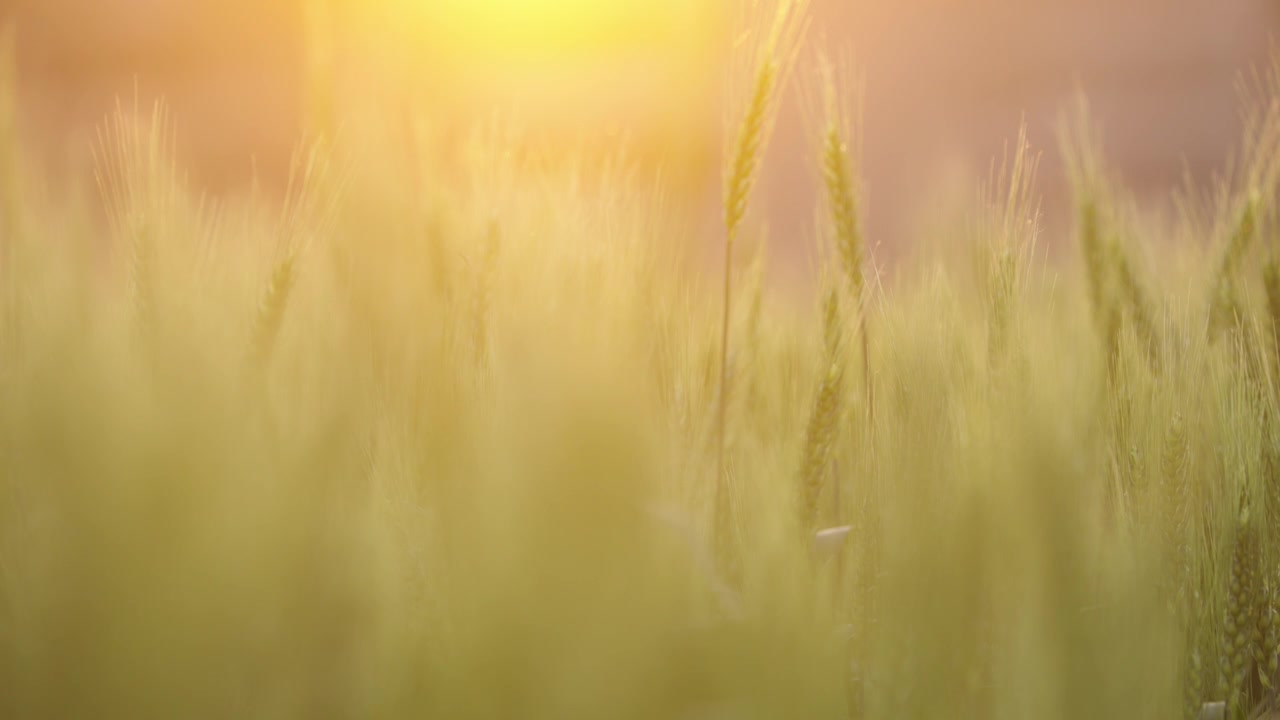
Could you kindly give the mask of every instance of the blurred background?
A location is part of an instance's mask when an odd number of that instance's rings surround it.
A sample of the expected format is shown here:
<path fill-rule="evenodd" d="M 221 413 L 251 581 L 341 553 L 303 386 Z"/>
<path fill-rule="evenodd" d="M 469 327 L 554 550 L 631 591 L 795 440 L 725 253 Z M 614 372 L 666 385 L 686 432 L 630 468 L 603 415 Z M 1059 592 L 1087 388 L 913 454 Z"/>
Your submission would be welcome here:
<path fill-rule="evenodd" d="M 735 3 L 725 0 L 6 0 L 0 0 L 0 15 L 14 23 L 18 48 L 22 130 L 29 149 L 60 176 L 89 168 L 96 129 L 118 100 L 165 98 L 173 111 L 183 163 L 198 186 L 214 193 L 236 192 L 256 173 L 265 185 L 282 182 L 306 117 L 311 79 L 318 65 L 333 77 L 335 117 L 359 107 L 420 107 L 447 134 L 495 112 L 513 115 L 545 149 L 578 148 L 626 139 L 641 166 L 662 171 L 670 188 L 712 230 L 718 214 L 719 170 Z M 815 0 L 809 47 L 850 48 L 866 83 L 864 139 L 868 231 L 885 256 L 921 229 L 917 208 L 957 177 L 982 177 L 1025 116 L 1032 145 L 1043 150 L 1042 179 L 1049 225 L 1067 222 L 1054 130 L 1079 90 L 1088 97 L 1110 158 L 1140 198 L 1157 203 L 1188 176 L 1201 183 L 1224 165 L 1240 134 L 1239 79 L 1267 61 L 1271 34 L 1280 24 L 1280 6 L 1268 0 L 1042 0 L 907 0 L 883 1 Z M 793 96 L 771 151 L 759 197 L 781 255 L 804 258 L 814 222 L 813 164 L 803 115 Z"/>

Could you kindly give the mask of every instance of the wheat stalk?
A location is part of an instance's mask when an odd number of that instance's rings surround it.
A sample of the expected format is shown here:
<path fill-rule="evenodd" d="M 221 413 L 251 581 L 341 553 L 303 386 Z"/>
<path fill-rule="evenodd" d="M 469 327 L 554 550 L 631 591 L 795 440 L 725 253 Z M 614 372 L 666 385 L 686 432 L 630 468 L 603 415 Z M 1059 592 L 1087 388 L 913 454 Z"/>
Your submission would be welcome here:
<path fill-rule="evenodd" d="M 740 347 L 730 355 L 730 379 L 729 386 L 737 390 L 729 398 L 729 417 L 751 418 L 759 399 L 759 390 L 756 376 L 752 373 L 753 361 L 759 362 L 758 346 L 761 340 L 761 326 L 763 321 L 768 254 L 767 235 L 762 235 L 761 239 L 754 244 L 741 293 L 746 299 L 745 307 L 740 320 L 742 326 L 739 331 Z M 742 444 L 742 423 L 730 423 L 726 430 L 730 437 L 725 446 L 732 452 Z"/>
<path fill-rule="evenodd" d="M 715 505 L 717 547 L 724 552 L 728 542 L 731 514 L 725 468 L 727 411 L 731 389 L 729 381 L 730 327 L 732 307 L 733 252 L 757 177 L 763 154 L 777 118 L 777 96 L 794 60 L 794 53 L 804 26 L 807 0 L 779 0 L 767 38 L 759 48 L 754 65 L 752 87 L 731 145 L 723 198 L 725 233 L 719 353 L 718 391 L 715 428 L 716 446 Z"/>
<path fill-rule="evenodd" d="M 823 316 L 824 346 L 823 362 L 825 370 L 815 396 L 807 427 L 800 472 L 802 495 L 802 521 L 806 533 L 812 534 L 818 524 L 825 477 L 829 466 L 840 416 L 843 379 L 842 337 L 844 331 L 838 288 L 833 288 L 827 293 Z"/>

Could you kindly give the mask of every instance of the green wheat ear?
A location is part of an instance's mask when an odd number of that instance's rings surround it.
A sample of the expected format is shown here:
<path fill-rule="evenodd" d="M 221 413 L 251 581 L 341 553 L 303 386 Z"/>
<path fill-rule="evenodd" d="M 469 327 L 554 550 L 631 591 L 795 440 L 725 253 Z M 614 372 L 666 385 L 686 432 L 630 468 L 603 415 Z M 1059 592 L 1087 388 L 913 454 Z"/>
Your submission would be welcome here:
<path fill-rule="evenodd" d="M 296 256 L 290 252 L 275 268 L 265 290 L 254 325 L 250 349 L 251 365 L 256 369 L 262 369 L 266 367 L 273 353 L 282 326 L 292 290 L 296 280 Z"/>
<path fill-rule="evenodd" d="M 1125 316 L 1129 317 L 1138 338 L 1146 348 L 1149 365 L 1155 373 L 1161 372 L 1163 342 L 1156 321 L 1156 308 L 1135 267 L 1116 225 L 1114 201 L 1108 200 L 1114 193 L 1104 170 L 1099 140 L 1088 119 L 1086 106 L 1081 104 L 1069 131 L 1062 138 L 1062 150 L 1067 159 L 1077 218 L 1077 240 L 1084 265 L 1090 312 L 1105 352 L 1110 376 L 1114 380 L 1119 360 L 1120 342 Z"/>
<path fill-rule="evenodd" d="M 1280 679 L 1280 587 L 1277 587 L 1277 575 L 1273 573 L 1268 577 L 1264 578 L 1259 585 L 1258 629 L 1257 634 L 1258 638 L 1257 651 L 1255 659 L 1259 680 L 1265 689 L 1274 692 Z"/>
<path fill-rule="evenodd" d="M 1186 676 L 1184 688 L 1184 713 L 1187 720 L 1198 720 L 1201 716 L 1203 705 L 1203 680 L 1202 676 L 1203 670 L 1199 650 L 1194 647 L 1189 654 L 1185 672 Z"/>
<path fill-rule="evenodd" d="M 822 135 L 820 164 L 830 220 L 838 255 L 852 296 L 861 343 L 863 370 L 864 398 L 869 425 L 874 423 L 874 401 L 870 362 L 870 342 L 867 313 L 866 244 L 862 231 L 857 176 L 853 168 L 860 153 L 857 123 L 861 104 L 860 96 L 853 99 L 851 107 L 842 102 L 835 71 L 824 57 L 818 68 L 823 82 L 824 128 Z"/>
<path fill-rule="evenodd" d="M 850 167 L 851 142 L 845 125 L 850 121 L 840 109 L 839 92 L 831 69 L 825 61 L 822 66 L 825 101 L 825 129 L 823 135 L 821 164 L 823 184 L 829 206 L 830 218 L 841 263 L 855 300 L 861 304 L 865 284 L 864 273 L 864 244 L 860 224 L 860 215 L 853 171 Z"/>
<path fill-rule="evenodd" d="M 1242 509 L 1238 523 L 1232 558 L 1228 590 L 1223 642 L 1220 660 L 1223 683 L 1227 696 L 1228 720 L 1244 720 L 1251 709 L 1248 693 L 1251 667 L 1260 644 L 1258 615 L 1259 579 L 1257 572 L 1259 557 L 1257 540 L 1250 519 L 1250 512 L 1247 506 Z"/>

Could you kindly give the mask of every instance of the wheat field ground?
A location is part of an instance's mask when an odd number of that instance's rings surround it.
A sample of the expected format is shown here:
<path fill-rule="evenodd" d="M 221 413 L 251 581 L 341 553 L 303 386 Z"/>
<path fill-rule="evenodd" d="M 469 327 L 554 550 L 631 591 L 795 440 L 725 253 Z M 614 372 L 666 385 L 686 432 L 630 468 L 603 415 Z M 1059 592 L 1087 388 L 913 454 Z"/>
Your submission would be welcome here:
<path fill-rule="evenodd" d="M 806 33 L 803 2 L 780 4 L 744 41 L 725 153 L 723 227 L 708 239 L 683 222 L 660 184 L 629 171 L 623 154 L 606 161 L 531 153 L 502 121 L 476 128 L 465 145 L 439 153 L 429 114 L 406 110 L 344 120 L 316 71 L 309 122 L 283 202 L 264 193 L 208 200 L 185 183 L 163 107 L 123 105 L 102 127 L 94 184 L 54 190 L 24 159 L 14 124 L 12 63 L 0 91 L 0 717 L 19 718 L 939 718 L 1255 718 L 1275 711 L 1280 643 L 1280 75 L 1262 68 L 1243 104 L 1249 121 L 1238 157 L 1212 188 L 1183 192 L 1164 216 L 1139 213 L 1106 163 L 1085 108 L 1062 126 L 1076 217 L 1070 248 L 1048 259 L 1039 224 L 1036 149 L 1016 137 L 942 237 L 884 268 L 863 236 L 857 79 L 844 63 L 796 63 Z M 811 99 L 813 168 L 822 179 L 818 229 L 766 227 L 751 214 L 752 194 L 787 83 L 802 83 Z M 811 299 L 766 282 L 769 234 L 809 235 L 821 258 Z M 706 266 L 708 243 L 725 262 Z"/>

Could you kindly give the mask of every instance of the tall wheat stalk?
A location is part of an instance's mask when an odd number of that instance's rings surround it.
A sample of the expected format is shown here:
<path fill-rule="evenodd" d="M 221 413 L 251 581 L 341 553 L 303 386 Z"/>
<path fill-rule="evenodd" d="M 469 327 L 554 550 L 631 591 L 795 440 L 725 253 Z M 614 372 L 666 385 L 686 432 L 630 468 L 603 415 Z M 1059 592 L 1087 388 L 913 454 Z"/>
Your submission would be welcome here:
<path fill-rule="evenodd" d="M 732 520 L 725 468 L 727 412 L 730 392 L 729 359 L 730 326 L 732 314 L 733 255 L 765 150 L 775 125 L 778 111 L 778 96 L 793 64 L 799 41 L 805 26 L 807 0 L 779 0 L 766 37 L 755 50 L 751 86 L 730 144 L 723 199 L 725 234 L 719 352 L 718 390 L 715 426 L 716 448 L 715 523 L 718 547 L 724 550 Z"/>
<path fill-rule="evenodd" d="M 760 380 L 753 370 L 753 365 L 758 365 L 767 281 L 768 235 L 762 233 L 760 239 L 753 243 L 740 292 L 741 308 L 738 330 L 739 346 L 730 356 L 730 386 L 736 389 L 729 397 L 728 417 L 747 419 L 753 417 L 759 401 Z M 729 436 L 726 447 L 731 457 L 739 447 L 746 447 L 751 429 L 741 427 L 745 423 L 731 424 L 725 429 Z"/>
<path fill-rule="evenodd" d="M 870 345 L 867 306 L 866 257 L 868 253 L 861 225 L 859 184 L 855 168 L 861 153 L 861 86 L 847 70 L 838 73 L 824 57 L 820 62 L 819 71 L 823 85 L 823 124 L 821 151 L 822 175 L 832 231 L 841 265 L 853 300 L 861 347 L 865 410 L 868 428 L 874 427 L 874 394 L 870 361 Z M 852 83 L 855 89 L 842 91 L 841 84 Z"/>

